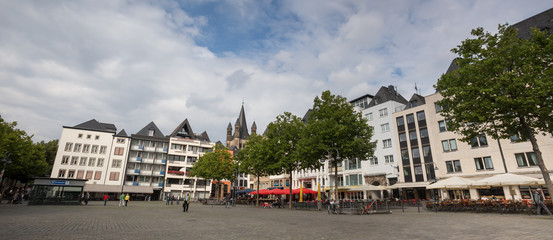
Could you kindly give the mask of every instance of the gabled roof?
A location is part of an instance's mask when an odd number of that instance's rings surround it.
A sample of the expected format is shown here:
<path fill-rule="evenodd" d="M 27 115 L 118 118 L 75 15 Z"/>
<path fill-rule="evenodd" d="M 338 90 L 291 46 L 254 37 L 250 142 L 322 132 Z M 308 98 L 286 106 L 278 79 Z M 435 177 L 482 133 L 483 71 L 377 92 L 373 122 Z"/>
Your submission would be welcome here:
<path fill-rule="evenodd" d="M 124 129 L 122 130 L 117 134 L 116 135 L 116 136 L 121 137 L 129 137 L 125 131 Z"/>
<path fill-rule="evenodd" d="M 550 9 L 526 19 L 511 26 L 518 29 L 518 36 L 525 39 L 530 38 L 531 34 L 531 28 L 534 27 L 542 31 L 546 31 L 546 30 L 551 32 L 553 28 L 553 8 Z"/>
<path fill-rule="evenodd" d="M 408 102 L 403 96 L 398 93 L 393 85 L 387 86 L 389 87 L 382 86 L 370 102 L 369 101 L 368 107 L 370 107 L 390 101 L 393 101 L 404 104 L 408 105 Z"/>
<path fill-rule="evenodd" d="M 76 125 L 70 128 L 72 128 L 85 130 L 98 131 L 105 132 L 116 133 L 116 128 L 114 124 L 104 123 L 98 122 L 97 120 L 93 119 L 86 122 Z"/>
<path fill-rule="evenodd" d="M 210 142 L 210 139 L 206 131 L 202 132 L 199 136 L 200 140 L 201 140 L 205 141 Z"/>
<path fill-rule="evenodd" d="M 194 133 L 187 119 L 180 123 L 170 135 L 170 137 L 177 137 L 194 139 Z"/>
<path fill-rule="evenodd" d="M 138 132 L 134 135 L 142 136 L 152 136 L 152 135 L 150 135 L 150 130 L 153 130 L 153 136 L 154 137 L 164 138 L 165 137 L 163 134 L 155 124 L 153 121 L 151 122 Z"/>
<path fill-rule="evenodd" d="M 413 94 L 413 95 L 409 101 L 409 102 L 405 109 L 413 108 L 417 106 L 424 105 L 425 103 L 425 98 L 422 96 L 418 94 Z"/>

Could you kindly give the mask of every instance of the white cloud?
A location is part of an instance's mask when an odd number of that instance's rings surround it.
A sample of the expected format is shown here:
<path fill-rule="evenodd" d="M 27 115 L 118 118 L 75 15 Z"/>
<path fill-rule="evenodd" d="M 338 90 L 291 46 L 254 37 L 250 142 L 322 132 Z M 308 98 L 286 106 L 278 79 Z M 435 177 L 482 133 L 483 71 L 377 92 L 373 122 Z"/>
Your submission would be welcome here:
<path fill-rule="evenodd" d="M 100 121 L 113 123 L 130 134 L 135 133 L 151 121 L 155 121 L 164 133 L 168 134 L 187 117 L 196 133 L 207 131 L 213 141 L 224 141 L 228 122 L 235 123 L 243 98 L 249 125 L 256 121 L 259 133 L 279 114 L 288 111 L 302 117 L 316 95 L 327 89 L 350 98 L 375 93 L 383 85 L 397 85 L 400 92 L 408 99 L 414 91 L 415 82 L 425 95 L 433 92 L 434 82 L 448 67 L 454 55 L 448 51 L 466 38 L 471 29 L 482 25 L 487 31 L 494 31 L 498 23 L 515 23 L 549 8 L 548 1 L 385 1 L 285 1 L 276 3 L 253 1 L 214 2 L 217 14 L 228 14 L 234 32 L 254 31 L 260 26 L 267 28 L 266 39 L 256 40 L 272 49 L 219 53 L 215 53 L 195 42 L 219 36 L 204 31 L 212 23 L 210 16 L 193 14 L 176 2 L 168 0 L 162 2 L 106 1 L 0 1 L 0 113 L 7 121 L 16 121 L 39 141 L 59 138 L 62 126 L 72 126 L 94 118 Z"/>

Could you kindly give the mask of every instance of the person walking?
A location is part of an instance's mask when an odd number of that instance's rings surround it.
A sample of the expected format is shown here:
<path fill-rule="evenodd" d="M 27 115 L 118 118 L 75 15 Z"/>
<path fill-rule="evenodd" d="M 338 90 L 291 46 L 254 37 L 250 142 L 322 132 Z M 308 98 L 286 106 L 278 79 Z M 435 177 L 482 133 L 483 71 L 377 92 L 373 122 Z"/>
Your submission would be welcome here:
<path fill-rule="evenodd" d="M 108 199 L 109 201 L 109 195 L 108 194 L 104 194 L 103 198 L 104 202 L 104 206 L 108 205 L 107 204 Z"/>
<path fill-rule="evenodd" d="M 166 197 L 166 205 L 169 205 L 170 200 L 170 196 L 168 194 Z"/>
<path fill-rule="evenodd" d="M 124 206 L 124 203 L 125 193 L 121 193 L 120 197 L 119 206 L 120 207 Z"/>
<path fill-rule="evenodd" d="M 187 193 L 183 201 L 183 212 L 187 212 L 188 210 L 190 198 L 189 193 Z"/>
<path fill-rule="evenodd" d="M 89 194 L 90 193 L 86 192 L 85 191 L 84 198 L 85 205 L 87 205 L 89 200 Z"/>
<path fill-rule="evenodd" d="M 544 202 L 544 197 L 543 193 L 541 189 L 537 189 L 539 190 L 535 190 L 533 195 L 533 199 L 536 206 L 536 211 L 537 215 L 541 215 L 542 210 L 546 211 L 547 214 L 548 212 L 548 215 L 553 215 L 547 207 Z"/>
<path fill-rule="evenodd" d="M 173 205 L 175 199 L 174 196 L 175 195 L 171 195 L 171 205 Z"/>
<path fill-rule="evenodd" d="M 181 197 L 180 193 L 178 196 L 177 194 L 177 200 L 176 198 L 177 204 L 178 206 L 180 203 Z"/>
<path fill-rule="evenodd" d="M 128 204 L 129 199 L 130 201 L 130 197 L 128 193 L 127 193 L 124 199 L 125 201 L 125 208 Z"/>

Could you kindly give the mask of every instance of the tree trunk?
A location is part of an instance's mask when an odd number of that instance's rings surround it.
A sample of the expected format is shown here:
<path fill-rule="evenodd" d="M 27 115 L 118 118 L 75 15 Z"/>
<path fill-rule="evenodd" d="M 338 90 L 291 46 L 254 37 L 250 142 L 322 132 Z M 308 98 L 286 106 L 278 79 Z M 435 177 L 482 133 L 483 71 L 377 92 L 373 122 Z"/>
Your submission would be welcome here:
<path fill-rule="evenodd" d="M 290 188 L 289 186 L 290 193 L 289 204 L 289 208 L 291 211 L 292 207 L 292 171 L 290 171 L 289 174 L 289 182 Z"/>
<path fill-rule="evenodd" d="M 260 181 L 260 177 L 258 174 L 257 179 L 257 185 L 256 200 L 256 207 L 259 207 L 259 189 Z"/>
<path fill-rule="evenodd" d="M 532 148 L 536 156 L 537 162 L 544 179 L 547 188 L 550 196 L 553 200 L 553 187 L 549 173 L 548 169 L 547 169 L 543 160 L 542 154 L 540 150 L 535 136 L 532 131 L 532 130 L 522 118 L 521 119 L 521 123 L 523 127 L 526 131 L 526 135 L 527 135 L 532 145 Z"/>

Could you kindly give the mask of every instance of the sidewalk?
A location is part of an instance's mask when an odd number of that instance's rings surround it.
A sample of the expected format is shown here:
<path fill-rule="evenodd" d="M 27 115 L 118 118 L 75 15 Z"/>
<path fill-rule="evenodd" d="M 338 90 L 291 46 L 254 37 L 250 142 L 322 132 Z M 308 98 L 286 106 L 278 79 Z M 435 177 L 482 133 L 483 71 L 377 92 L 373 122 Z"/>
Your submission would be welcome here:
<path fill-rule="evenodd" d="M 552 233 L 553 219 L 542 216 L 530 216 L 523 214 L 489 214 L 430 212 L 422 210 L 419 214 L 416 208 L 409 208 L 404 212 L 395 209 L 392 214 L 364 215 L 332 215 L 325 212 L 281 209 L 266 209 L 240 205 L 227 209 L 222 206 L 204 205 L 192 203 L 188 212 L 183 214 L 181 205 L 166 206 L 164 202 L 156 202 L 130 201 L 128 207 L 118 207 L 118 202 L 110 201 L 104 208 L 103 201 L 91 201 L 88 206 L 37 206 L 0 204 L 0 231 L 3 239 L 182 239 L 370 239 L 525 239 L 549 239 Z"/>

